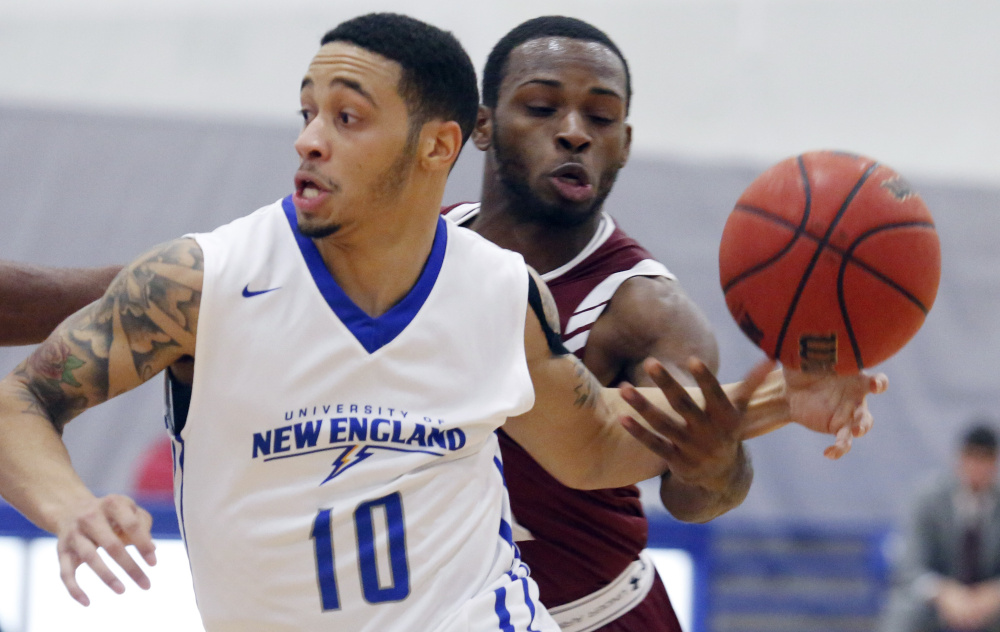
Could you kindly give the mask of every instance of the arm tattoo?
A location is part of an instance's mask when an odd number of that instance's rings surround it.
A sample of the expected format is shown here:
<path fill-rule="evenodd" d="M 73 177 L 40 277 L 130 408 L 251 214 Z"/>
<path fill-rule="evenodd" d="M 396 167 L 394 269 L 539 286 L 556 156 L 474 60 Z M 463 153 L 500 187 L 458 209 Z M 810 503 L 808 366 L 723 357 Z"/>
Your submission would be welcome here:
<path fill-rule="evenodd" d="M 194 240 L 182 239 L 161 246 L 123 270 L 112 282 L 104 296 L 66 320 L 14 373 L 27 389 L 20 397 L 26 405 L 25 412 L 46 416 L 60 433 L 67 422 L 85 409 L 130 389 L 153 376 L 163 367 L 192 349 L 200 299 L 203 268 L 202 252 Z"/>
<path fill-rule="evenodd" d="M 577 395 L 573 405 L 578 408 L 594 409 L 596 406 L 602 387 L 596 378 L 585 366 L 579 359 L 572 355 L 564 356 L 574 362 L 574 367 L 577 378 L 577 382 L 574 391 Z"/>

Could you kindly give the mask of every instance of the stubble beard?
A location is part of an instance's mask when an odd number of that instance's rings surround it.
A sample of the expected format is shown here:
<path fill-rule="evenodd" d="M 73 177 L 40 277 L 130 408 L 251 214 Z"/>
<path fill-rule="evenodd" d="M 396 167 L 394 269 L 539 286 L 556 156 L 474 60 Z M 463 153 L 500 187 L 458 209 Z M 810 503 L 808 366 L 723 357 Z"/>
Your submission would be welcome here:
<path fill-rule="evenodd" d="M 369 188 L 369 197 L 372 201 L 372 206 L 378 206 L 398 198 L 407 181 L 415 160 L 415 153 L 419 132 L 419 127 L 415 130 L 411 129 L 408 134 L 406 143 L 400 155 L 378 176 L 374 179 L 374 183 Z M 320 225 L 304 226 L 300 221 L 299 226 L 299 232 L 305 236 L 314 239 L 321 239 L 337 233 L 343 226 L 339 223 L 333 223 Z"/>
<path fill-rule="evenodd" d="M 586 222 L 601 209 L 616 180 L 619 169 L 615 167 L 609 167 L 601 174 L 597 184 L 597 195 L 585 208 L 569 202 L 562 204 L 547 202 L 539 197 L 532 188 L 528 180 L 528 170 L 521 159 L 513 154 L 500 139 L 502 135 L 494 117 L 492 147 L 499 180 L 511 202 L 507 207 L 521 222 L 528 222 L 556 228 L 573 228 Z"/>

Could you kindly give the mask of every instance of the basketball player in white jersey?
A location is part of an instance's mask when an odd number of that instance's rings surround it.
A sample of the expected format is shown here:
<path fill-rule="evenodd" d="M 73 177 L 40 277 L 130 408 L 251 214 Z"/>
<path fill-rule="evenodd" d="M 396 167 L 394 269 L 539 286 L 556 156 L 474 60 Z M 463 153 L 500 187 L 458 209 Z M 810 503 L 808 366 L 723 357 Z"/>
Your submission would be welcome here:
<path fill-rule="evenodd" d="M 142 588 L 150 582 L 125 546 L 131 543 L 147 564 L 155 563 L 148 514 L 123 496 L 95 497 L 75 474 L 59 434 L 79 412 L 135 387 L 183 358 L 195 358 L 190 409 L 174 427 L 177 456 L 176 504 L 189 554 L 198 602 L 207 632 L 268 630 L 556 630 L 512 544 L 509 509 L 494 430 L 501 427 L 564 484 L 584 488 L 620 486 L 661 474 L 672 465 L 634 439 L 616 420 L 614 391 L 603 391 L 580 362 L 562 351 L 549 323 L 555 316 L 543 284 L 533 281 L 521 257 L 441 220 L 438 211 L 448 173 L 474 123 L 478 99 L 470 60 L 450 35 L 404 16 L 373 14 L 346 22 L 326 35 L 302 83 L 303 130 L 295 145 L 301 159 L 293 195 L 210 233 L 190 236 L 156 247 L 120 272 L 103 298 L 72 315 L 0 385 L 0 494 L 35 523 L 58 535 L 62 579 L 73 598 L 88 604 L 74 574 L 85 563 L 116 593 L 125 586 L 96 553 L 101 547 Z M 749 403 L 770 368 L 764 364 L 726 396 L 708 372 L 697 371 L 704 407 L 666 375 L 656 381 L 683 420 L 630 389 L 623 396 L 659 433 L 675 443 L 710 420 L 744 434 L 794 420 L 825 432 L 851 426 L 860 434 L 871 424 L 864 398 L 884 386 L 875 376 L 839 383 L 816 400 L 773 383 Z"/>

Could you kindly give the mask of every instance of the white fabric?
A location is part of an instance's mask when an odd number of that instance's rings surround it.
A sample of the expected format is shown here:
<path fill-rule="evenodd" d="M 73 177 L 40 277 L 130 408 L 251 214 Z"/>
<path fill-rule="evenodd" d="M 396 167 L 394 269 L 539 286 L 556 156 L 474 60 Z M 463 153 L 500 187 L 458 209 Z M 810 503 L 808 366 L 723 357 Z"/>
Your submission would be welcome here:
<path fill-rule="evenodd" d="M 447 249 L 439 275 L 427 299 L 399 335 L 369 354 L 327 303 L 307 267 L 279 202 L 209 233 L 195 236 L 205 254 L 205 279 L 198 326 L 195 375 L 190 412 L 179 442 L 183 470 L 176 492 L 197 598 L 207 632 L 304 631 L 494 631 L 509 617 L 513 629 L 554 629 L 509 538 L 510 510 L 500 469 L 496 427 L 534 404 L 523 348 L 523 331 L 527 302 L 527 275 L 522 259 L 446 222 Z M 336 596 L 337 608 L 324 611 L 323 594 Z M 490 279 L 490 292 L 479 292 L 483 279 Z M 372 544 L 375 558 L 363 556 Z"/>
<path fill-rule="evenodd" d="M 657 276 L 672 279 L 676 278 L 663 264 L 654 260 L 648 259 L 639 262 L 631 269 L 610 275 L 598 284 L 583 300 L 576 308 L 573 315 L 569 318 L 566 328 L 566 332 L 570 333 L 580 328 L 593 324 L 603 312 L 613 295 L 624 282 L 631 278 L 638 276 Z M 589 337 L 589 328 L 565 340 L 564 345 L 569 351 L 574 352 L 584 347 Z"/>
<path fill-rule="evenodd" d="M 637 560 L 631 564 L 614 580 L 596 592 L 569 603 L 551 609 L 550 612 L 560 627 L 561 632 L 590 632 L 620 617 L 642 602 L 652 587 L 656 573 L 654 563 L 644 550 Z"/>

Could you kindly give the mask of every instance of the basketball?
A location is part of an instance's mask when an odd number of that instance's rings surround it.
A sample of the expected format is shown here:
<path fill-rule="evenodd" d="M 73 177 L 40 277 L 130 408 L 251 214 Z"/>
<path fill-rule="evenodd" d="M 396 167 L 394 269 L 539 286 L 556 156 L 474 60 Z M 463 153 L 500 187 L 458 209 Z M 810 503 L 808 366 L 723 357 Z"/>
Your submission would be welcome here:
<path fill-rule="evenodd" d="M 758 176 L 740 196 L 724 227 L 719 254 L 720 279 L 729 310 L 743 332 L 770 357 L 780 360 L 785 366 L 808 371 L 853 374 L 884 361 L 904 346 L 922 325 L 935 299 L 940 277 L 940 246 L 933 220 L 922 199 L 896 171 L 869 158 L 844 152 L 813 151 L 779 162 Z"/>

